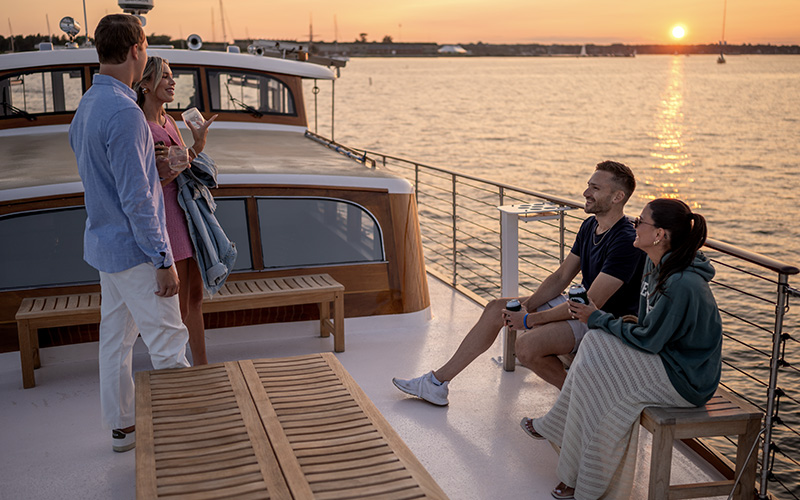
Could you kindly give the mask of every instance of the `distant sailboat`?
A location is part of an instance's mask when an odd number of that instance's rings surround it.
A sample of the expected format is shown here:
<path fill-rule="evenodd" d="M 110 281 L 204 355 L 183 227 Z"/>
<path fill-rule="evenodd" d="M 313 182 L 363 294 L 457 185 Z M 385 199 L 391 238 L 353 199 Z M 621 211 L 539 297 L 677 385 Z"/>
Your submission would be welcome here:
<path fill-rule="evenodd" d="M 581 49 L 579 57 L 586 57 L 588 56 L 586 48 L 586 45 L 584 44 Z"/>
<path fill-rule="evenodd" d="M 726 62 L 723 52 L 724 52 L 725 38 L 726 11 L 727 5 L 727 0 L 724 0 L 723 18 L 722 31 L 722 37 L 720 43 L 720 54 L 717 59 L 717 64 L 725 64 Z"/>

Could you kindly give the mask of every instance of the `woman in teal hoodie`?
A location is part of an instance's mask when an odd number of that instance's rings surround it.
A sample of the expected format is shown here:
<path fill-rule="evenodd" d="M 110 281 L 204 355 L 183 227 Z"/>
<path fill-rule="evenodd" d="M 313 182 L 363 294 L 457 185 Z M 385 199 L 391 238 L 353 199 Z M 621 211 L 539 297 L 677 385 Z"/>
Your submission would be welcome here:
<path fill-rule="evenodd" d="M 631 493 L 638 443 L 638 421 L 642 409 L 648 406 L 690 407 L 702 405 L 712 397 L 720 381 L 722 333 L 720 314 L 708 283 L 714 275 L 714 268 L 699 250 L 708 236 L 705 219 L 677 199 L 656 199 L 649 203 L 634 221 L 637 235 L 634 245 L 647 254 L 641 290 L 639 313 L 636 323 L 628 322 L 597 309 L 594 304 L 570 303 L 571 314 L 592 328 L 583 341 L 557 401 L 548 414 L 536 419 L 524 418 L 521 423 L 524 430 L 535 439 L 547 439 L 561 447 L 557 472 L 561 482 L 552 492 L 553 497 L 584 499 L 607 498 L 628 499 Z"/>

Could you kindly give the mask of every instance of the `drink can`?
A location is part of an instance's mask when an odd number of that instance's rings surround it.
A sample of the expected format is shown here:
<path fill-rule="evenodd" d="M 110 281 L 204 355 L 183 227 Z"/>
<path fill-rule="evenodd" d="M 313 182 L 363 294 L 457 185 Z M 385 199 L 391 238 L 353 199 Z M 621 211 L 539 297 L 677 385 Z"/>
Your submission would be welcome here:
<path fill-rule="evenodd" d="M 568 295 L 568 300 L 587 305 L 589 304 L 588 296 L 585 287 L 581 284 L 569 286 Z"/>
<path fill-rule="evenodd" d="M 508 301 L 506 305 L 506 309 L 510 311 L 520 311 L 521 309 L 521 303 L 516 299 L 512 299 Z"/>

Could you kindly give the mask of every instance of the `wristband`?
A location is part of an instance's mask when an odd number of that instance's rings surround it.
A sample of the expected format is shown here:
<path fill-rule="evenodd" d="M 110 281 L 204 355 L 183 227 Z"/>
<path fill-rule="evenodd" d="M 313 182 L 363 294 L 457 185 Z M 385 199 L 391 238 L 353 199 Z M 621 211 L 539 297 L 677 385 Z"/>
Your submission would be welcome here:
<path fill-rule="evenodd" d="M 524 316 L 523 321 L 523 325 L 525 330 L 529 329 L 528 328 L 527 323 L 527 318 L 529 314 L 530 313 L 526 313 Z"/>

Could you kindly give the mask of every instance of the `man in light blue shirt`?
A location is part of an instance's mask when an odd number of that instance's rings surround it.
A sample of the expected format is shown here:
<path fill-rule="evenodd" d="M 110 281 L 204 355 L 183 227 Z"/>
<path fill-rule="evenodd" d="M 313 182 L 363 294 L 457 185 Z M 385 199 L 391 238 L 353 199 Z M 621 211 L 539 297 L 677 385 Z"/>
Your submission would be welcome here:
<path fill-rule="evenodd" d="M 163 197 L 156 165 L 153 141 L 143 113 L 137 105 L 132 83 L 140 79 L 147 60 L 147 41 L 139 20 L 132 15 L 114 14 L 103 18 L 95 30 L 95 43 L 101 67 L 91 87 L 82 98 L 70 128 L 69 136 L 84 187 L 87 218 L 84 240 L 84 259 L 100 272 L 102 302 L 99 347 L 101 402 L 104 425 L 112 430 L 112 448 L 122 453 L 135 447 L 135 393 L 132 372 L 133 345 L 140 333 L 148 349 L 155 369 L 189 366 L 185 354 L 188 333 L 181 320 L 178 296 L 179 283 L 166 230 Z"/>

